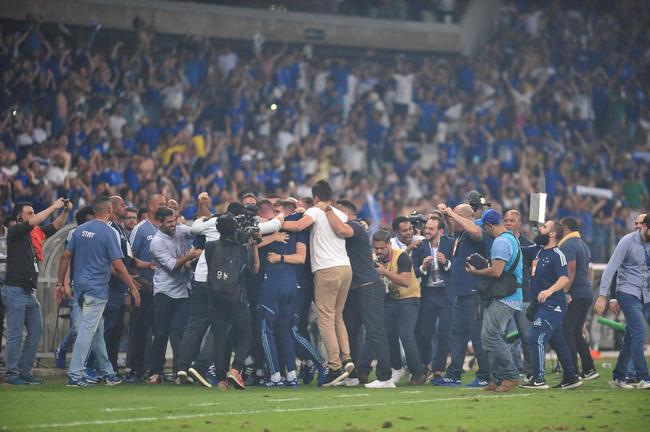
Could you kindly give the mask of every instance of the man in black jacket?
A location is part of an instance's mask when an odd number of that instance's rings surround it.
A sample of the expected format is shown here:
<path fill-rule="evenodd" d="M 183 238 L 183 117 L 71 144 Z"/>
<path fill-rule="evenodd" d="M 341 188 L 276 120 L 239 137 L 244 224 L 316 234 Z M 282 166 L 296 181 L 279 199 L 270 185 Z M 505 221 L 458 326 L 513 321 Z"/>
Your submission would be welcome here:
<path fill-rule="evenodd" d="M 424 227 L 425 240 L 412 252 L 412 257 L 416 276 L 420 279 L 421 293 L 421 303 L 416 330 L 416 334 L 421 360 L 427 369 L 427 378 L 431 379 L 431 375 L 441 376 L 446 369 L 447 358 L 449 353 L 450 333 L 452 314 L 453 291 L 449 280 L 451 264 L 445 257 L 449 255 L 453 245 L 453 239 L 443 235 L 443 221 L 441 216 L 435 216 L 428 219 Z M 434 332 L 436 342 L 435 359 L 433 353 L 433 346 Z"/>
<path fill-rule="evenodd" d="M 31 374 L 42 332 L 42 320 L 40 304 L 36 296 L 39 267 L 32 241 L 31 231 L 45 221 L 56 209 L 65 209 L 54 223 L 46 226 L 42 230 L 46 237 L 50 237 L 63 226 L 71 206 L 69 201 L 59 198 L 48 208 L 36 214 L 31 203 L 20 203 L 13 208 L 17 223 L 8 229 L 7 238 L 7 271 L 5 283 L 2 289 L 2 299 L 5 307 L 8 331 L 5 352 L 6 371 L 5 376 L 7 382 L 12 385 L 41 384 L 43 380 Z M 23 343 L 23 329 L 27 330 L 27 335 Z"/>

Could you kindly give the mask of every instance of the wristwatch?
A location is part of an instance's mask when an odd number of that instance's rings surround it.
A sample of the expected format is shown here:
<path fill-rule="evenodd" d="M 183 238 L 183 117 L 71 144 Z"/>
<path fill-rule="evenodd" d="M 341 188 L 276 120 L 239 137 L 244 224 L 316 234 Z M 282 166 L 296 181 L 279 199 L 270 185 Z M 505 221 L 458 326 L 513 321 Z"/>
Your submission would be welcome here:
<path fill-rule="evenodd" d="M 280 255 L 280 263 L 284 263 L 285 261 L 285 257 L 284 255 Z"/>
<path fill-rule="evenodd" d="M 329 212 L 332 211 L 332 207 L 331 206 L 327 206 L 325 209 L 325 212 Z"/>

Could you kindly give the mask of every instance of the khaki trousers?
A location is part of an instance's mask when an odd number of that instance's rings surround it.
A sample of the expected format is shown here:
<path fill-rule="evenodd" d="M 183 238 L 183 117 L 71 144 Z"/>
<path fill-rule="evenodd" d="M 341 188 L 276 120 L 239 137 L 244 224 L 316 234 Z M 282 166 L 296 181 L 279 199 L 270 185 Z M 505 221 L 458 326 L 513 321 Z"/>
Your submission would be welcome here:
<path fill-rule="evenodd" d="M 343 319 L 343 312 L 352 279 L 352 271 L 350 266 L 338 266 L 320 270 L 314 272 L 314 301 L 317 312 L 319 333 L 324 343 L 327 354 L 327 366 L 332 370 L 339 370 L 342 366 L 342 360 L 350 359 L 350 348 L 347 331 Z"/>

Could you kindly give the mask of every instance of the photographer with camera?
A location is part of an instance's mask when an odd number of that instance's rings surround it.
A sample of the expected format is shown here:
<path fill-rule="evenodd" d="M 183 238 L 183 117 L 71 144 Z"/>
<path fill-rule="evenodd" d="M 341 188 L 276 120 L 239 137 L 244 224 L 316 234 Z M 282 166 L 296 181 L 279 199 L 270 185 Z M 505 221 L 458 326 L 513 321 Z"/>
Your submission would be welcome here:
<path fill-rule="evenodd" d="M 418 248 L 414 250 L 412 256 L 415 273 L 420 282 L 422 296 L 416 331 L 419 352 L 422 362 L 427 369 L 427 375 L 441 376 L 446 369 L 450 340 L 450 328 L 452 320 L 452 312 L 453 290 L 448 279 L 450 275 L 451 263 L 445 257 L 444 253 L 448 254 L 452 247 L 453 241 L 450 237 L 443 235 L 444 229 L 442 214 L 438 212 L 428 219 L 424 227 L 425 240 Z M 434 335 L 436 342 L 435 358 L 433 358 L 433 345 Z"/>
<path fill-rule="evenodd" d="M 485 279 L 481 285 L 480 296 L 488 303 L 483 314 L 483 322 L 481 334 L 482 349 L 487 353 L 490 364 L 491 380 L 484 391 L 507 392 L 516 388 L 519 384 L 519 377 L 511 354 L 504 337 L 509 322 L 513 317 L 515 311 L 522 309 L 522 255 L 519 243 L 512 233 L 505 228 L 501 214 L 495 210 L 489 209 L 481 215 L 480 223 L 486 233 L 494 239 L 491 249 L 491 258 L 490 265 L 485 268 L 476 268 L 469 259 L 465 264 L 467 272 Z"/>
<path fill-rule="evenodd" d="M 413 225 L 410 218 L 405 216 L 397 216 L 392 223 L 392 229 L 395 235 L 390 241 L 391 247 L 399 249 L 406 252 L 410 256 L 413 250 L 420 246 L 425 237 L 415 234 Z"/>
<path fill-rule="evenodd" d="M 451 282 L 454 289 L 455 297 L 453 304 L 452 321 L 450 333 L 451 342 L 450 349 L 451 361 L 445 377 L 436 377 L 432 380 L 432 384 L 440 386 L 457 387 L 461 386 L 461 377 L 468 339 L 471 339 L 473 347 L 479 368 L 476 374 L 476 379 L 467 385 L 468 388 L 482 388 L 488 386 L 489 372 L 489 363 L 481 344 L 482 308 L 477 290 L 479 282 L 478 277 L 467 272 L 465 262 L 470 255 L 477 253 L 483 256 L 487 256 L 488 248 L 488 238 L 474 221 L 474 210 L 467 204 L 460 204 L 453 209 L 442 206 L 447 225 L 451 228 L 455 236 L 454 242 L 448 256 L 444 253 L 441 262 L 445 266 L 448 259 L 451 263 Z"/>
<path fill-rule="evenodd" d="M 151 369 L 149 375 L 149 384 L 158 384 L 162 383 L 167 343 L 171 342 L 174 361 L 173 373 L 178 371 L 178 360 L 180 353 L 180 345 L 189 314 L 189 294 L 191 271 L 190 264 L 199 257 L 201 249 L 188 248 L 188 240 L 193 237 L 189 228 L 184 225 L 177 225 L 177 214 L 171 207 L 162 207 L 157 210 L 155 216 L 160 228 L 151 240 L 150 249 L 153 260 L 156 264 L 153 281 L 154 293 L 154 324 L 153 339 L 150 356 Z"/>
<path fill-rule="evenodd" d="M 402 361 L 400 347 L 400 340 L 404 349 L 407 364 L 411 375 L 410 384 L 417 385 L 425 383 L 426 379 L 415 336 L 415 331 L 420 305 L 420 285 L 414 273 L 412 260 L 407 252 L 391 246 L 389 233 L 383 229 L 373 234 L 373 249 L 376 257 L 375 268 L 378 274 L 382 276 L 387 290 L 384 306 L 384 320 L 389 346 L 392 367 L 394 370 L 392 380 L 396 385 L 402 376 Z"/>
<path fill-rule="evenodd" d="M 242 243 L 236 219 L 230 212 L 217 217 L 216 227 L 220 235 L 218 240 L 206 243 L 205 256 L 207 267 L 207 295 L 211 320 L 214 353 L 213 357 L 217 379 L 220 381 L 221 388 L 225 389 L 229 387 L 228 382 L 238 389 L 245 390 L 245 384 L 241 374 L 245 359 L 249 353 L 251 338 L 251 320 L 245 282 L 246 274 L 259 272 L 259 258 L 255 239 L 248 239 L 248 243 Z M 230 368 L 230 357 L 226 351 L 226 341 L 229 331 L 229 323 L 231 327 L 230 331 L 234 336 L 234 358 Z"/>
<path fill-rule="evenodd" d="M 39 261 L 37 253 L 38 240 L 34 239 L 33 231 L 37 229 L 43 234 L 39 246 L 42 251 L 42 240 L 54 234 L 63 226 L 71 208 L 71 202 L 60 197 L 49 208 L 35 214 L 32 203 L 17 203 L 12 212 L 18 223 L 9 227 L 7 233 L 7 254 L 6 277 L 2 290 L 2 301 L 5 311 L 7 323 L 7 337 L 5 349 L 6 382 L 12 385 L 29 384 L 42 384 L 42 379 L 34 376 L 31 372 L 35 360 L 39 342 L 42 334 L 42 322 L 41 307 L 36 295 L 37 284 L 39 272 Z M 51 216 L 58 208 L 63 210 L 54 223 L 47 225 L 41 230 L 38 226 Z M 23 342 L 23 329 L 28 332 Z"/>

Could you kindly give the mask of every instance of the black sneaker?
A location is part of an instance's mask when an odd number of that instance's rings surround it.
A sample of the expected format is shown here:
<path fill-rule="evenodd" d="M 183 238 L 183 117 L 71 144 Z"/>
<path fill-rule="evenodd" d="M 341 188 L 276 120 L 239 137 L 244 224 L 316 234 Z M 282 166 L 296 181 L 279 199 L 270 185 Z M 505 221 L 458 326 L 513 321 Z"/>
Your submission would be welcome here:
<path fill-rule="evenodd" d="M 583 385 L 583 382 L 577 377 L 579 376 L 576 376 L 570 379 L 563 379 L 563 381 L 559 384 L 553 387 L 555 389 L 559 389 L 564 390 L 573 389 L 579 387 Z"/>
<path fill-rule="evenodd" d="M 148 377 L 144 374 L 134 371 L 130 371 L 123 379 L 123 383 L 130 384 L 134 384 L 143 382 Z"/>
<path fill-rule="evenodd" d="M 549 389 L 549 386 L 544 379 L 532 378 L 531 379 L 527 381 L 520 385 L 520 387 L 524 388 L 533 389 Z"/>
<path fill-rule="evenodd" d="M 331 387 L 336 385 L 347 378 L 350 374 L 342 368 L 341 368 L 337 370 L 330 370 L 326 374 L 325 380 L 322 384 L 323 387 Z"/>
<path fill-rule="evenodd" d="M 586 381 L 593 380 L 599 378 L 599 373 L 593 368 L 581 374 L 581 378 Z"/>

